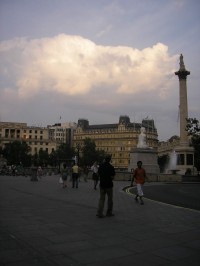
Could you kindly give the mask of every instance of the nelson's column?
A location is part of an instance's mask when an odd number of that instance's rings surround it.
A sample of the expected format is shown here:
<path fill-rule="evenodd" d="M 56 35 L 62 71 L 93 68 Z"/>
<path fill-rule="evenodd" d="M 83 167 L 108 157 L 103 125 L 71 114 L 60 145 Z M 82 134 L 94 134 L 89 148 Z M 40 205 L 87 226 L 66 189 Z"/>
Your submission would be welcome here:
<path fill-rule="evenodd" d="M 176 152 L 178 156 L 177 166 L 177 170 L 180 170 L 180 174 L 184 174 L 187 168 L 193 168 L 194 158 L 194 150 L 189 144 L 189 140 L 186 128 L 187 121 L 186 120 L 188 117 L 188 112 L 187 91 L 187 76 L 190 75 L 190 72 L 186 70 L 183 59 L 183 55 L 181 53 L 180 58 L 180 66 L 179 70 L 174 74 L 177 75 L 179 79 L 179 101 L 180 123 L 180 140 L 179 144 L 175 149 Z"/>

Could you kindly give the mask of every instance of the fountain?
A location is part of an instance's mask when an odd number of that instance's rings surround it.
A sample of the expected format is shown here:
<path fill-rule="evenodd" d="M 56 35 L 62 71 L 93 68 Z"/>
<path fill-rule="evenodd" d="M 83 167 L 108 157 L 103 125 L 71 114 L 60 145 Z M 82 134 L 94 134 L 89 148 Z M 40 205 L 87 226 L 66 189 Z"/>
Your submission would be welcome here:
<path fill-rule="evenodd" d="M 174 149 L 170 154 L 169 157 L 169 161 L 168 168 L 167 170 L 173 174 L 177 174 L 176 173 L 181 170 L 178 170 L 176 169 L 177 165 L 177 153 L 175 151 Z"/>
<path fill-rule="evenodd" d="M 169 165 L 169 169 L 172 170 L 176 170 L 177 160 L 177 155 L 175 151 L 172 151 L 170 155 Z"/>

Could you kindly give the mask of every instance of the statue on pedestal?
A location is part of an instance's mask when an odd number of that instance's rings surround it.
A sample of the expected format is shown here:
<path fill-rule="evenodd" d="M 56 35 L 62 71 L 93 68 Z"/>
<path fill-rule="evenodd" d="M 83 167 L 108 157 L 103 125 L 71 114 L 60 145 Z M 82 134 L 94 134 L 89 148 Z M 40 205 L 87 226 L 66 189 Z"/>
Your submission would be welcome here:
<path fill-rule="evenodd" d="M 141 132 L 139 136 L 138 141 L 137 148 L 147 148 L 148 147 L 146 143 L 146 139 L 145 128 L 143 127 L 142 126 L 140 130 Z"/>

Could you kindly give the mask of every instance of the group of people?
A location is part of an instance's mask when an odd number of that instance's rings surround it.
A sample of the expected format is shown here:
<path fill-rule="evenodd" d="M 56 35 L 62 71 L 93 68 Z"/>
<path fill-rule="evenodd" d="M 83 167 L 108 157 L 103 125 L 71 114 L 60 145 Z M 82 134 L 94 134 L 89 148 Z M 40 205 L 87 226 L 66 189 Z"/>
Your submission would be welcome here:
<path fill-rule="evenodd" d="M 110 217 L 114 216 L 113 211 L 113 180 L 115 176 L 115 170 L 112 164 L 110 163 L 111 159 L 111 155 L 106 155 L 104 161 L 99 167 L 96 161 L 91 168 L 92 173 L 92 177 L 94 181 L 94 189 L 96 190 L 99 181 L 100 193 L 98 207 L 96 216 L 99 218 L 103 218 L 106 216 L 103 214 L 106 197 L 107 195 L 107 206 L 106 217 Z M 142 166 L 142 161 L 137 161 L 137 168 L 133 172 L 133 177 L 131 181 L 131 186 L 133 186 L 134 179 L 136 184 L 137 189 L 137 193 L 135 197 L 135 201 L 138 202 L 138 197 L 142 206 L 144 204 L 143 197 L 144 193 L 143 192 L 143 185 L 147 178 L 145 170 Z M 71 169 L 72 179 L 72 188 L 78 188 L 78 184 L 79 174 L 83 169 L 79 167 L 75 162 Z M 70 169 L 64 163 L 61 173 L 63 181 L 63 187 L 67 186 L 66 184 L 67 178 L 70 173 Z M 87 167 L 87 171 L 89 171 L 88 169 Z"/>
<path fill-rule="evenodd" d="M 72 176 L 72 188 L 78 188 L 79 179 L 80 173 L 83 169 L 78 166 L 77 163 L 74 163 L 72 167 L 67 167 L 67 165 L 68 164 L 64 163 L 62 168 L 61 171 L 61 176 L 63 187 L 64 188 L 68 187 L 67 186 L 67 180 L 70 175 Z"/>
<path fill-rule="evenodd" d="M 113 211 L 113 180 L 115 175 L 115 171 L 114 167 L 110 164 L 111 158 L 111 156 L 107 155 L 104 162 L 100 167 L 99 166 L 98 173 L 100 177 L 100 197 L 98 206 L 97 217 L 102 218 L 104 218 L 103 210 L 104 208 L 105 200 L 106 194 L 107 196 L 107 202 L 108 200 L 106 216 L 110 217 L 114 216 Z M 136 185 L 137 189 L 137 193 L 135 197 L 135 201 L 138 202 L 138 197 L 140 200 L 140 204 L 144 206 L 143 195 L 144 195 L 143 190 L 143 186 L 147 178 L 145 170 L 142 166 L 142 161 L 138 161 L 137 163 L 137 167 L 133 172 L 133 177 L 131 182 L 131 186 L 133 186 L 133 180 L 135 180 Z"/>

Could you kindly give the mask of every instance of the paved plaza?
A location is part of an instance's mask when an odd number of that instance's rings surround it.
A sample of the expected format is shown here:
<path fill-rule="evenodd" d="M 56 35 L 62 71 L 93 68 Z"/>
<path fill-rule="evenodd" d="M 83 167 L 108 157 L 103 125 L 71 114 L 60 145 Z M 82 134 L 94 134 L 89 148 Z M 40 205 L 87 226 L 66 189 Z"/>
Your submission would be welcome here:
<path fill-rule="evenodd" d="M 72 189 L 70 181 L 64 190 L 58 182 L 59 176 L 46 176 L 37 182 L 31 182 L 29 177 L 22 177 L 0 176 L 0 266 L 25 266 L 29 265 L 46 266 L 76 266 L 80 265 L 95 266 L 124 266 L 128 265 L 155 266 L 159 265 L 174 266 L 191 266 L 200 265 L 200 211 L 170 205 L 144 198 L 145 205 L 136 204 L 132 195 L 123 191 L 124 187 L 128 186 L 130 182 L 114 181 L 114 217 L 108 217 L 101 219 L 96 217 L 97 206 L 99 197 L 99 190 L 94 190 L 92 181 L 85 182 L 81 181 L 78 189 Z M 156 184 L 150 183 L 151 191 Z"/>

